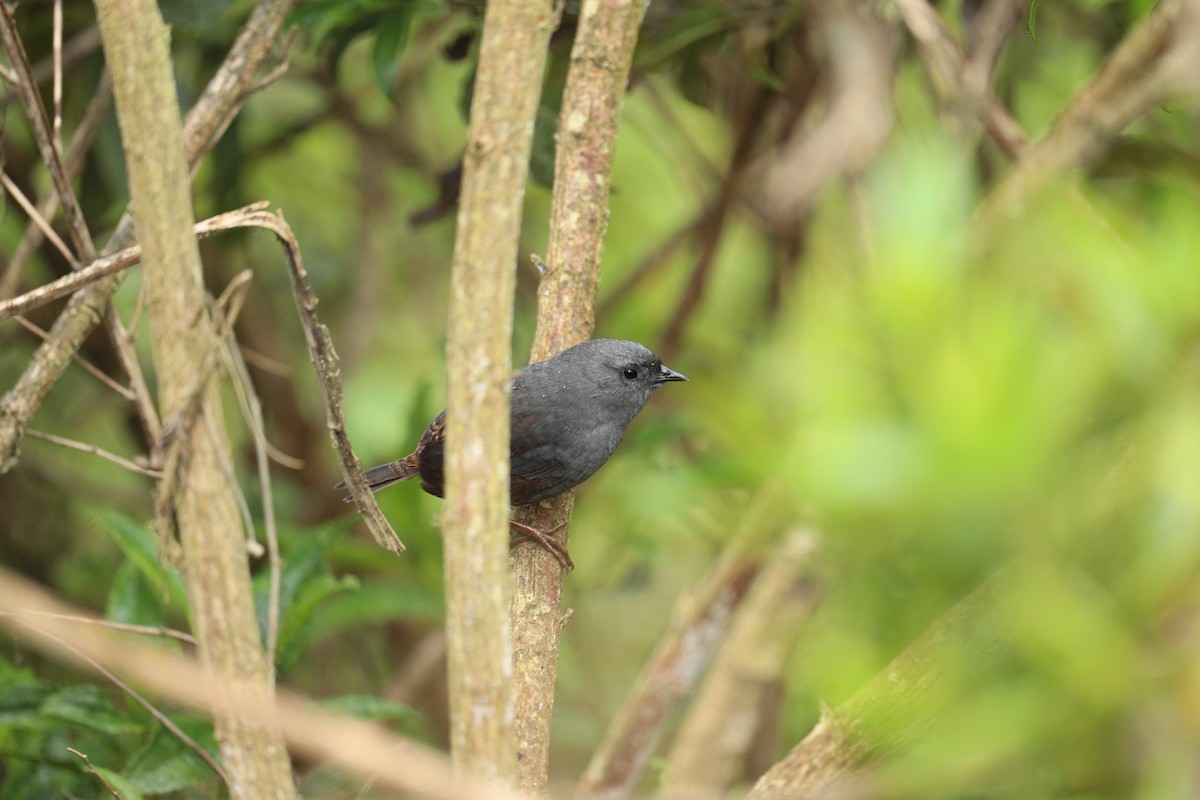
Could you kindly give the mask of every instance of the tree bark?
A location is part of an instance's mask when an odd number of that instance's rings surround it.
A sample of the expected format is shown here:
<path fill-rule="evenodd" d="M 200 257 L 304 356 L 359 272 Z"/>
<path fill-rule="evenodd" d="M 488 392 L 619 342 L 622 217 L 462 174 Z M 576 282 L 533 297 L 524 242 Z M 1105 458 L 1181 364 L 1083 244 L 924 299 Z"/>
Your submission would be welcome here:
<path fill-rule="evenodd" d="M 245 540 L 235 495 L 228 479 L 230 458 L 216 384 L 211 379 L 218 345 L 206 305 L 198 246 L 194 235 L 189 172 L 170 59 L 168 30 L 152 0 L 97 0 L 96 6 L 104 47 L 111 71 L 138 236 L 142 244 L 146 302 L 151 327 L 161 415 L 175 439 L 178 456 L 177 488 L 173 498 L 193 623 L 203 664 L 218 676 L 217 687 L 227 680 L 267 685 L 270 671 L 259 636 L 246 557 Z M 241 719 L 234 703 L 219 703 L 214 722 L 232 796 L 239 798 L 290 798 L 296 795 L 284 740 L 275 726 L 251 724 Z"/>
<path fill-rule="evenodd" d="M 517 765 L 514 745 L 508 563 L 510 388 L 512 316 L 517 249 L 533 131 L 548 46 L 555 19 L 552 0 L 498 0 L 487 5 L 466 150 L 451 282 L 451 304 L 447 348 L 447 446 L 445 468 L 446 502 L 442 517 L 445 545 L 446 622 L 452 753 L 457 768 L 493 781 L 511 782 Z"/>
<path fill-rule="evenodd" d="M 594 307 L 602 246 L 607 223 L 613 151 L 639 27 L 644 13 L 644 0 L 587 0 L 582 6 L 559 120 L 547 271 L 539 286 L 539 319 L 530 361 L 539 361 L 589 338 L 594 326 Z M 515 659 L 516 723 L 519 787 L 529 794 L 545 793 L 548 777 L 549 744 L 560 635 L 564 619 L 561 613 L 562 570 L 556 560 L 539 547 L 523 546 L 513 551 L 513 632 L 517 650 Z M 569 520 L 574 495 L 570 492 L 541 506 L 518 509 L 518 519 L 547 531 Z"/>

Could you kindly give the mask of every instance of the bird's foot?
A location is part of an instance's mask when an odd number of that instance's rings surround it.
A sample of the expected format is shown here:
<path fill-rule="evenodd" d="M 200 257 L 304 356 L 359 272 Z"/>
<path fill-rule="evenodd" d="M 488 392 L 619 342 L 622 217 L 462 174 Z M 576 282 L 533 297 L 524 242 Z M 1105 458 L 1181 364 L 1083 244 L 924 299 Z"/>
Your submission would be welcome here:
<path fill-rule="evenodd" d="M 566 545 L 551 536 L 566 525 L 566 521 L 561 522 L 546 532 L 532 526 L 511 519 L 509 523 L 514 533 L 510 538 L 510 548 L 525 542 L 534 542 L 546 550 L 557 559 L 564 570 L 568 571 L 573 570 L 574 566 L 567 549 Z"/>

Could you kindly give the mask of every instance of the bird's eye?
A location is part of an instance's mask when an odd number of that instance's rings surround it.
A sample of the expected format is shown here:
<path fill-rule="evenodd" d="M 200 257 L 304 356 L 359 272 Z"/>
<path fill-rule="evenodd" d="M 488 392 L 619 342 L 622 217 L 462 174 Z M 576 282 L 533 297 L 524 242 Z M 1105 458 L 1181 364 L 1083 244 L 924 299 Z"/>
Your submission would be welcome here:
<path fill-rule="evenodd" d="M 623 377 L 629 380 L 637 379 L 638 375 L 638 371 L 635 368 L 631 367 L 627 367 L 622 370 Z"/>

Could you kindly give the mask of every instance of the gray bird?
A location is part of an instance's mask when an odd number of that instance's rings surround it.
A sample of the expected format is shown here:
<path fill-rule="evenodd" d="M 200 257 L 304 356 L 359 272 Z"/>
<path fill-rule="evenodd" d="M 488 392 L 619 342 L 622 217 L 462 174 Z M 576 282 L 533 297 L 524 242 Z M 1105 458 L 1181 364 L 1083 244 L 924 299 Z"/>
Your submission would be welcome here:
<path fill-rule="evenodd" d="M 640 344 L 625 340 L 595 339 L 578 344 L 544 361 L 531 364 L 517 372 L 512 382 L 510 456 L 511 460 L 510 492 L 512 505 L 526 505 L 561 494 L 589 478 L 608 460 L 620 442 L 628 426 L 654 392 L 666 382 L 688 380 L 683 375 L 663 365 L 658 356 Z M 366 478 L 373 491 L 420 476 L 422 490 L 439 497 L 444 496 L 443 462 L 446 427 L 444 410 L 428 425 L 411 455 L 366 470 Z M 517 533 L 512 543 L 532 540 L 549 550 L 567 570 L 573 566 L 565 547 L 544 532 L 515 521 L 509 522 Z"/>

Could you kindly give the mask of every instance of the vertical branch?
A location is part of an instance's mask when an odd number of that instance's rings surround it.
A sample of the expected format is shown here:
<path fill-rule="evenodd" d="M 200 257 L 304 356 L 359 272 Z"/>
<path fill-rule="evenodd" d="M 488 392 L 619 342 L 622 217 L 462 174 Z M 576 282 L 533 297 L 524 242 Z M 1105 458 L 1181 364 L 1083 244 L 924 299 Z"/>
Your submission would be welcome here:
<path fill-rule="evenodd" d="M 239 680 L 266 687 L 270 670 L 259 637 L 237 499 L 226 477 L 230 458 L 216 384 L 196 381 L 197 365 L 207 364 L 220 344 L 215 340 L 203 290 L 199 251 L 192 224 L 189 171 L 170 61 L 168 30 L 152 0 L 97 0 L 96 6 L 105 52 L 110 66 L 129 179 L 131 201 L 143 250 L 143 269 L 162 414 L 177 441 L 178 485 L 173 498 L 194 625 L 203 664 L 218 676 L 217 687 Z M 284 739 L 276 726 L 249 723 L 241 717 L 237 705 L 218 691 L 215 726 L 234 798 L 294 798 L 295 792 Z M 194 402 L 198 423 L 191 427 L 180 422 Z"/>
<path fill-rule="evenodd" d="M 445 465 L 446 503 L 443 514 L 452 754 L 457 768 L 500 783 L 511 780 L 516 762 L 512 733 L 512 648 L 510 639 L 508 553 L 511 331 L 517 248 L 533 130 L 548 45 L 555 18 L 551 0 L 498 0 L 487 5 L 466 150 L 451 281 L 451 302 L 447 349 L 447 449 Z"/>
<path fill-rule="evenodd" d="M 530 361 L 538 361 L 589 338 L 594 326 L 594 307 L 601 251 L 608 218 L 608 203 L 614 145 L 638 31 L 645 10 L 644 0 L 589 0 L 582 5 L 560 117 L 548 256 L 549 270 L 539 286 L 539 319 Z M 530 793 L 544 793 L 548 776 L 549 735 L 559 647 L 562 570 L 543 549 L 525 546 L 513 552 L 513 634 L 517 649 L 515 663 L 516 733 L 519 753 L 518 772 L 520 789 Z M 569 518 L 574 496 L 569 493 L 541 507 L 521 509 L 520 519 L 548 531 Z"/>

